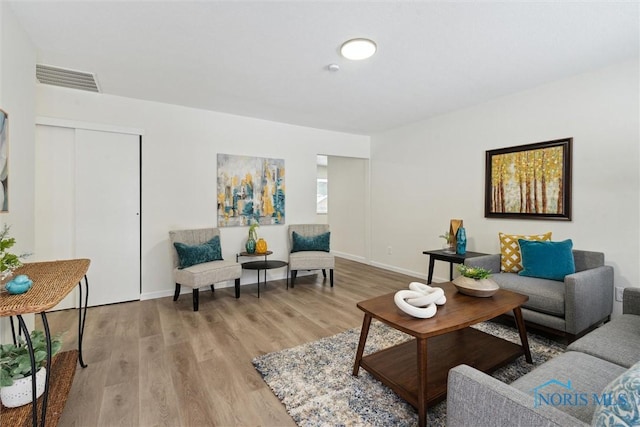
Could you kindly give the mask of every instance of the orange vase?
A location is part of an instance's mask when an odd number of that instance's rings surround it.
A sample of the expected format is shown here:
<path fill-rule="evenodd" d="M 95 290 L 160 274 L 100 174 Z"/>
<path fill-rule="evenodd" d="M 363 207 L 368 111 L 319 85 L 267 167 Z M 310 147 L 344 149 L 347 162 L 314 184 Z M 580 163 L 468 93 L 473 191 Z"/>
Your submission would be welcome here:
<path fill-rule="evenodd" d="M 259 253 L 266 253 L 267 251 L 267 243 L 263 238 L 259 238 L 257 242 L 256 243 L 256 252 Z"/>

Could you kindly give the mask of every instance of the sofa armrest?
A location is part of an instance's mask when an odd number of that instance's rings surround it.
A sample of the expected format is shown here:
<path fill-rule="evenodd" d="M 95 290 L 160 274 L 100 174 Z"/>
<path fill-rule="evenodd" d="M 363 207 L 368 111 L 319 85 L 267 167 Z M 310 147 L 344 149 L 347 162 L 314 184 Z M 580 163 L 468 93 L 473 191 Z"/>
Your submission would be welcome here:
<path fill-rule="evenodd" d="M 465 260 L 464 264 L 468 266 L 477 267 L 483 268 L 489 270 L 492 274 L 496 274 L 500 273 L 501 254 L 491 254 L 489 255 L 485 255 L 468 259 Z"/>
<path fill-rule="evenodd" d="M 623 314 L 629 314 L 640 315 L 640 288 L 636 287 L 628 287 L 624 289 L 623 298 Z"/>
<path fill-rule="evenodd" d="M 495 426 L 586 426 L 588 425 L 550 405 L 542 405 L 535 407 L 533 397 L 467 365 L 459 365 L 449 371 L 448 378 L 446 423 L 448 427 Z"/>
<path fill-rule="evenodd" d="M 605 266 L 589 269 L 566 276 L 564 281 L 565 285 L 565 310 L 566 332 L 577 335 L 593 325 L 611 315 L 613 307 L 613 298 L 614 276 L 613 267 Z"/>

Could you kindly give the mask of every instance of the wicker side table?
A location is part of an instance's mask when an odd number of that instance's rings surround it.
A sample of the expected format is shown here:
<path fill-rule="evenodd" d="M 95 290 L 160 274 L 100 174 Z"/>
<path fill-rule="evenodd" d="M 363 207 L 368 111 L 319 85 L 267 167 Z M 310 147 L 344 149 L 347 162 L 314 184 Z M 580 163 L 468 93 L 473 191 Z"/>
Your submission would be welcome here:
<path fill-rule="evenodd" d="M 35 375 L 35 369 L 32 369 L 32 391 L 33 399 L 30 412 L 29 405 L 16 408 L 2 408 L 0 415 L 0 425 L 23 425 L 22 420 L 27 420 L 31 411 L 32 425 L 38 427 L 38 401 L 41 401 L 41 410 L 40 425 L 44 427 L 47 423 L 46 415 L 48 403 L 51 370 L 61 371 L 68 367 L 72 377 L 75 372 L 75 365 L 78 360 L 83 368 L 87 366 L 84 362 L 82 356 L 82 340 L 86 318 L 86 314 L 88 298 L 88 282 L 86 274 L 90 264 L 89 258 L 46 262 L 26 263 L 15 271 L 15 275 L 25 274 L 34 282 L 31 289 L 23 294 L 12 295 L 5 292 L 0 293 L 0 317 L 11 317 L 11 325 L 14 342 L 16 341 L 16 334 L 12 317 L 17 317 L 20 331 L 23 333 L 32 356 L 33 351 L 30 339 L 30 335 L 22 316 L 26 314 L 41 314 L 45 336 L 48 342 L 47 367 L 52 369 L 47 369 L 44 394 L 36 400 Z M 56 362 L 52 366 L 51 347 L 51 338 L 45 311 L 55 306 L 71 292 L 75 286 L 79 286 L 80 292 L 77 359 L 74 351 L 70 354 L 61 354 L 56 356 Z M 71 381 L 67 377 L 65 384 L 66 393 L 60 393 L 58 387 L 52 398 L 51 406 L 57 405 L 59 401 L 65 402 Z M 61 410 L 55 412 L 56 420 L 48 425 L 55 425 L 60 414 Z M 85 297 L 83 302 L 82 287 L 83 277 L 85 286 Z"/>

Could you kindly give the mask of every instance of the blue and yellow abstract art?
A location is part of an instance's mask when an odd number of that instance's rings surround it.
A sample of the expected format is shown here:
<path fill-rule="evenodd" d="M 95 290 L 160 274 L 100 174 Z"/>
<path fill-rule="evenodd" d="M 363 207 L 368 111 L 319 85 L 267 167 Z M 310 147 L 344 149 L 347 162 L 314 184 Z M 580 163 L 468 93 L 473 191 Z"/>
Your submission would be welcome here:
<path fill-rule="evenodd" d="M 221 154 L 217 154 L 217 199 L 218 227 L 245 226 L 255 221 L 261 225 L 280 224 L 285 224 L 285 174 L 284 159 L 277 159 Z"/>

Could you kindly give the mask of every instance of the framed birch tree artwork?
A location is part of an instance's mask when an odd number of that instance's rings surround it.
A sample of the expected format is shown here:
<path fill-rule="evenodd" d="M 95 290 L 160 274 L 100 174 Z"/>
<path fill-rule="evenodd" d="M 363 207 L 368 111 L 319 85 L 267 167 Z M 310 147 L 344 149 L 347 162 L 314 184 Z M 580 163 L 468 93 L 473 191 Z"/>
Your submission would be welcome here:
<path fill-rule="evenodd" d="M 572 154 L 572 138 L 555 140 L 486 151 L 485 178 L 485 217 L 502 218 L 571 220 L 571 176 Z"/>

